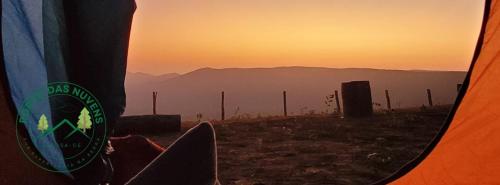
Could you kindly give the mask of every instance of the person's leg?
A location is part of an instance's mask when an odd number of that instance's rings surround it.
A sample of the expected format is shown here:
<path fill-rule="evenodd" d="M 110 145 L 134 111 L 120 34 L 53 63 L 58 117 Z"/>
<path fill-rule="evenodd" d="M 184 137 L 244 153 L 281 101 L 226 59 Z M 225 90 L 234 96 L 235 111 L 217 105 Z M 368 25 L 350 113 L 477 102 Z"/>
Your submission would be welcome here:
<path fill-rule="evenodd" d="M 126 70 L 129 40 L 133 14 L 136 7 L 134 0 L 83 0 L 81 1 L 64 1 L 65 12 L 70 52 L 69 53 L 69 61 L 66 65 L 70 82 L 75 83 L 90 91 L 102 104 L 111 131 L 112 125 L 120 116 L 123 112 L 125 107 L 125 92 L 124 83 Z"/>
<path fill-rule="evenodd" d="M 134 0 L 73 0 L 64 2 L 65 17 L 68 34 L 67 34 L 69 50 L 69 60 L 66 65 L 69 81 L 83 87 L 91 92 L 101 103 L 106 118 L 108 130 L 107 137 L 111 135 L 113 127 L 117 120 L 123 112 L 125 107 L 125 95 L 124 84 L 129 38 L 132 21 L 132 17 L 136 7 Z M 95 180 L 110 181 L 110 170 L 112 167 L 109 161 L 109 157 L 106 153 L 104 148 L 101 156 L 97 158 L 88 166 L 77 171 L 73 172 L 75 179 L 83 184 L 94 184 Z"/>
<path fill-rule="evenodd" d="M 161 185 L 212 185 L 217 183 L 217 152 L 215 140 L 215 134 L 212 126 L 208 123 L 202 123 L 189 131 L 180 138 L 143 170 L 128 182 L 127 185 L 146 185 L 150 184 Z"/>
<path fill-rule="evenodd" d="M 142 170 L 166 149 L 157 144 L 151 141 L 147 138 L 143 136 L 134 135 L 125 137 L 111 138 L 111 141 L 115 150 L 110 156 L 114 169 L 114 174 L 113 179 L 111 185 L 123 185 Z"/>

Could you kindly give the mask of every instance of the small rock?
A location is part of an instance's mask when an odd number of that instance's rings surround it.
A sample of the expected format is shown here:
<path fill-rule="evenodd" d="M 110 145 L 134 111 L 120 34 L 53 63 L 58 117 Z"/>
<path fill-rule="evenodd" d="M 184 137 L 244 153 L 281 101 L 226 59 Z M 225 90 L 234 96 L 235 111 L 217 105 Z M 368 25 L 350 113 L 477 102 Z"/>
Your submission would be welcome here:
<path fill-rule="evenodd" d="M 368 157 L 366 158 L 370 159 L 378 155 L 378 153 L 372 153 L 366 156 Z"/>

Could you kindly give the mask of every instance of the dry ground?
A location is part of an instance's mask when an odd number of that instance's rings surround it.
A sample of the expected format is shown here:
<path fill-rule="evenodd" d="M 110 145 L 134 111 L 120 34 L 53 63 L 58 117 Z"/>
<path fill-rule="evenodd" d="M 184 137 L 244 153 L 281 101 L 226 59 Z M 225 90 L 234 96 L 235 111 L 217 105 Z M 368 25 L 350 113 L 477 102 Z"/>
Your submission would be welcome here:
<path fill-rule="evenodd" d="M 329 115 L 311 115 L 285 118 L 281 117 L 275 117 L 241 120 L 232 120 L 214 123 L 217 136 L 219 167 L 219 176 L 221 183 L 225 185 L 300 184 L 370 184 L 388 176 L 396 171 L 420 153 L 437 133 L 446 117 L 450 106 L 427 109 L 416 109 L 398 110 L 391 113 L 376 113 L 374 117 L 358 119 L 345 119 Z M 167 146 L 182 133 L 163 135 L 149 136 L 155 141 Z M 194 124 L 184 123 L 184 131 Z"/>

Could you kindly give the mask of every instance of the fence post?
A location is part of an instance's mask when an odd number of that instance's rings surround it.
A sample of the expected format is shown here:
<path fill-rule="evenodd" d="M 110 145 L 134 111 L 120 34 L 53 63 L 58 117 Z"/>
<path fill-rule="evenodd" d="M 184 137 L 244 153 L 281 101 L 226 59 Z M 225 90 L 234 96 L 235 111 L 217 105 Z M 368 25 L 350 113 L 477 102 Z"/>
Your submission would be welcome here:
<path fill-rule="evenodd" d="M 287 111 L 287 92 L 285 91 L 283 91 L 283 97 L 284 111 L 284 116 L 287 117 L 288 116 Z"/>
<path fill-rule="evenodd" d="M 223 90 L 222 92 L 221 96 L 222 95 L 221 110 L 221 120 L 224 121 L 225 119 L 225 94 Z"/>
<path fill-rule="evenodd" d="M 388 90 L 385 90 L 385 93 L 387 101 L 387 108 L 389 111 L 392 110 L 391 103 L 390 99 L 389 92 Z"/>
<path fill-rule="evenodd" d="M 427 93 L 429 106 L 433 107 L 431 106 L 433 106 L 432 97 L 431 90 L 429 89 L 427 89 Z"/>
<path fill-rule="evenodd" d="M 156 112 L 156 104 L 157 96 L 157 92 L 153 91 L 153 115 L 154 115 L 158 114 Z"/>
<path fill-rule="evenodd" d="M 340 103 L 339 100 L 338 92 L 339 91 L 335 90 L 335 98 L 337 110 L 337 113 L 341 113 Z"/>

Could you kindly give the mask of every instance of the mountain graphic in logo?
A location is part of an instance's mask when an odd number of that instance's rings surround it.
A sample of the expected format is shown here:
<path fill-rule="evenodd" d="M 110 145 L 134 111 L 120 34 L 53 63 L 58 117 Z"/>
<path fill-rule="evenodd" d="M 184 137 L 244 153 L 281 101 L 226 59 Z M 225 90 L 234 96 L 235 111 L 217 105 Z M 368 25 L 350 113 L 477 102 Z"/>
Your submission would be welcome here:
<path fill-rule="evenodd" d="M 55 132 L 57 130 L 62 126 L 65 125 L 69 126 L 72 130 L 63 138 L 66 139 L 70 137 L 76 133 L 78 133 L 84 136 L 89 139 L 90 139 L 90 137 L 86 135 L 86 130 L 91 129 L 92 127 L 92 123 L 90 114 L 88 110 L 84 107 L 80 113 L 76 126 L 67 119 L 64 119 L 60 121 L 57 125 L 51 128 L 49 128 L 48 122 L 46 117 L 43 113 L 39 120 L 38 126 L 38 130 L 42 133 L 42 137 L 44 137 Z"/>

